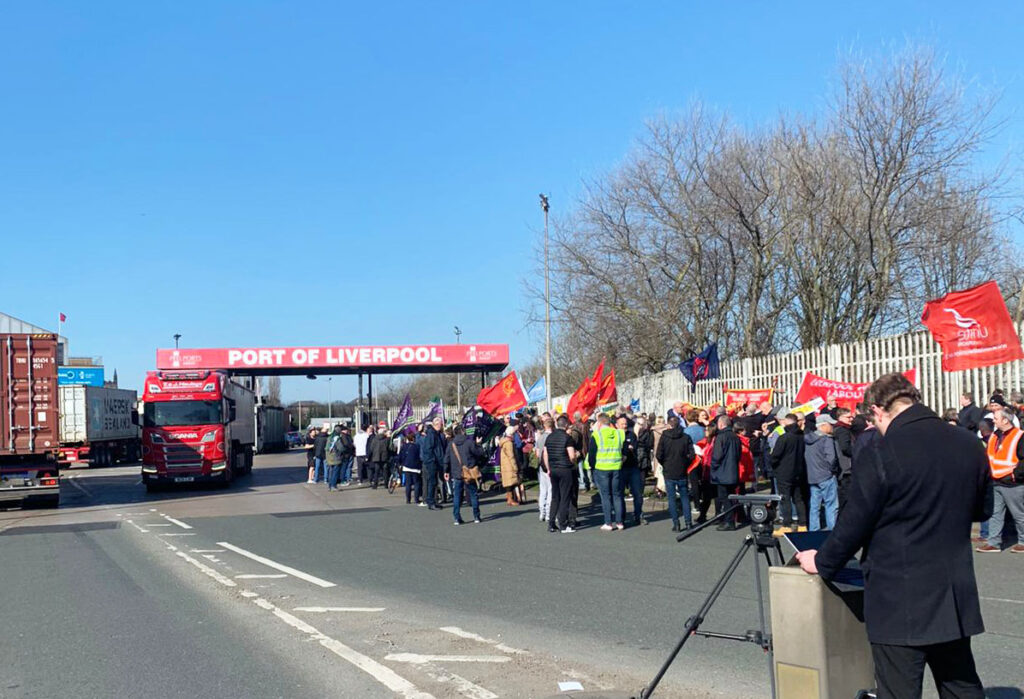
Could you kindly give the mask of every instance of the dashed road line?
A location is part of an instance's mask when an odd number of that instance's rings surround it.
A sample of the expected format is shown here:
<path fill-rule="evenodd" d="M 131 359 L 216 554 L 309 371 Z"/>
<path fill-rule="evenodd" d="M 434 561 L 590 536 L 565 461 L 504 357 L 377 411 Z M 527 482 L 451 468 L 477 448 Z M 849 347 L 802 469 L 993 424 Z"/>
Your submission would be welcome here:
<path fill-rule="evenodd" d="M 165 537 L 178 537 L 195 536 L 195 533 L 168 533 L 166 534 L 161 534 L 158 536 Z M 147 526 L 153 526 L 152 524 Z"/>
<path fill-rule="evenodd" d="M 225 551 L 225 549 L 194 549 L 190 549 L 190 552 L 202 554 L 215 553 L 221 553 Z"/>
<path fill-rule="evenodd" d="M 486 638 L 477 634 L 462 629 L 458 627 L 450 626 L 446 627 L 440 627 L 441 631 L 463 638 L 476 641 L 490 645 L 501 651 L 514 654 L 530 654 L 526 650 L 510 647 L 498 641 Z"/>
<path fill-rule="evenodd" d="M 510 662 L 511 658 L 507 656 L 444 655 L 438 655 L 407 653 L 395 653 L 386 655 L 385 659 L 390 661 L 414 664 L 421 664 L 439 662 L 484 663 L 503 663 Z"/>
<path fill-rule="evenodd" d="M 469 699 L 498 699 L 498 695 L 472 682 L 466 678 L 431 663 L 417 665 L 417 668 L 432 679 L 439 683 L 451 685 L 456 691 Z"/>
<path fill-rule="evenodd" d="M 316 613 L 351 612 L 381 612 L 386 610 L 382 607 L 324 607 L 312 606 L 310 607 L 296 607 L 293 611 Z"/>
<path fill-rule="evenodd" d="M 205 574 L 223 585 L 230 587 L 237 587 L 234 581 L 196 559 L 181 551 L 176 551 L 176 555 L 182 558 L 197 568 Z"/>
<path fill-rule="evenodd" d="M 323 588 L 336 587 L 335 583 L 327 581 L 289 566 L 284 565 L 226 542 L 220 541 L 215 544 L 256 561 L 262 564 L 306 581 Z"/>
<path fill-rule="evenodd" d="M 234 576 L 237 579 L 282 579 L 287 577 L 287 575 L 282 573 L 283 574 L 242 574 Z"/>
<path fill-rule="evenodd" d="M 257 598 L 252 601 L 261 608 L 271 612 L 278 618 L 293 627 L 307 634 L 314 640 L 318 641 L 321 645 L 368 674 L 389 689 L 408 699 L 434 699 L 432 695 L 419 689 L 411 682 L 375 660 L 324 634 L 310 624 L 279 608 L 263 598 Z"/>
<path fill-rule="evenodd" d="M 167 523 L 152 523 L 147 525 L 147 526 L 152 527 L 168 527 L 172 526 L 171 524 Z"/>
<path fill-rule="evenodd" d="M 194 528 L 190 525 L 189 525 L 184 522 L 169 516 L 161 513 L 161 516 L 169 522 L 183 529 L 189 530 Z"/>
<path fill-rule="evenodd" d="M 144 528 L 136 523 L 129 518 L 126 522 L 134 527 L 138 530 L 143 533 L 148 533 L 149 530 Z"/>
<path fill-rule="evenodd" d="M 981 600 L 1003 603 L 1019 604 L 1024 605 L 1024 600 L 1007 599 L 1001 598 L 984 597 L 980 597 Z"/>

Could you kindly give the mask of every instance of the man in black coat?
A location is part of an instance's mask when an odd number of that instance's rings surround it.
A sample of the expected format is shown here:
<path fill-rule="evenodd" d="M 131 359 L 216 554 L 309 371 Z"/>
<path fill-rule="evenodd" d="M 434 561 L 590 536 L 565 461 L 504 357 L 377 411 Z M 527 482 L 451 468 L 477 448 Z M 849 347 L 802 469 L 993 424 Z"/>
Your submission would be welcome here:
<path fill-rule="evenodd" d="M 925 663 L 931 668 L 940 697 L 984 697 L 970 646 L 970 636 L 984 632 L 970 540 L 972 522 L 986 518 L 991 513 L 992 497 L 987 457 L 976 436 L 945 423 L 920 402 L 920 393 L 902 374 L 889 374 L 875 381 L 866 392 L 881 437 L 857 457 L 847 504 L 821 550 L 798 553 L 803 570 L 831 581 L 858 549 L 863 549 L 862 564 L 865 574 L 864 615 L 874 661 L 879 697 L 920 697 Z"/>
<path fill-rule="evenodd" d="M 695 457 L 694 445 L 690 437 L 681 429 L 679 417 L 673 416 L 668 419 L 668 428 L 662 434 L 658 444 L 656 458 L 661 465 L 666 486 L 669 514 L 673 524 L 672 531 L 677 532 L 681 530 L 679 518 L 681 513 L 688 529 L 692 526 L 691 502 L 687 488 L 689 468 Z M 677 496 L 682 507 L 677 509 Z"/>
<path fill-rule="evenodd" d="M 790 412 L 779 420 L 785 431 L 777 440 L 771 454 L 771 463 L 779 494 L 782 498 L 779 505 L 780 521 L 783 527 L 789 527 L 795 529 L 799 526 L 806 527 L 808 522 L 806 501 L 803 496 L 803 486 L 806 481 L 806 465 L 804 459 L 804 440 L 798 424 L 798 417 Z M 797 521 L 792 521 L 793 504 L 797 508 Z"/>
<path fill-rule="evenodd" d="M 958 425 L 972 432 L 977 432 L 979 424 L 984 415 L 984 411 L 978 406 L 974 404 L 974 398 L 971 392 L 966 392 L 961 395 L 960 402 L 961 407 L 958 413 Z"/>
<path fill-rule="evenodd" d="M 741 441 L 733 429 L 731 418 L 720 415 L 717 419 L 718 430 L 714 443 L 711 460 L 711 481 L 716 487 L 716 514 L 725 511 L 730 505 L 727 495 L 738 493 L 739 475 L 739 464 L 742 448 Z M 738 512 L 733 512 L 716 529 L 721 530 L 736 530 L 738 521 Z"/>

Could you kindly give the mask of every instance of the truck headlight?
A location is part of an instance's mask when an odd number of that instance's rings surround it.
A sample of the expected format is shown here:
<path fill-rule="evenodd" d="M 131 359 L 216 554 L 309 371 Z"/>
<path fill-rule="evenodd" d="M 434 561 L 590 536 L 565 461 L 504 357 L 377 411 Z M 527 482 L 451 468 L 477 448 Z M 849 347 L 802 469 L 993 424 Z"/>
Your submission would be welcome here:
<path fill-rule="evenodd" d="M 211 467 L 211 471 L 220 471 L 225 469 L 227 465 L 226 462 L 215 462 Z"/>

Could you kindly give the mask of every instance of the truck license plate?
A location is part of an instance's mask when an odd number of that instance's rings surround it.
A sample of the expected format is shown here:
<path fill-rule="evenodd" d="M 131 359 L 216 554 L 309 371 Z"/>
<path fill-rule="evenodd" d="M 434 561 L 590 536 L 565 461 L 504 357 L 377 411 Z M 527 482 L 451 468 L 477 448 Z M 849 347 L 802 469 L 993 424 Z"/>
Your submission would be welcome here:
<path fill-rule="evenodd" d="M 178 477 L 174 478 L 174 483 L 181 483 L 192 482 L 194 481 L 194 477 Z"/>

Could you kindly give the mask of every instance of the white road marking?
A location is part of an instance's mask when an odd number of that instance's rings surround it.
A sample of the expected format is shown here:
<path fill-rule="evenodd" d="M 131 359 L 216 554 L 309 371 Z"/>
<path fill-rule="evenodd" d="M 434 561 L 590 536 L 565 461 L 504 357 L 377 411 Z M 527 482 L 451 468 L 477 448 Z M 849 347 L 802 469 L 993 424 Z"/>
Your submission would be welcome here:
<path fill-rule="evenodd" d="M 390 661 L 417 664 L 422 664 L 434 662 L 460 662 L 467 663 L 471 662 L 490 663 L 501 663 L 510 662 L 511 658 L 507 656 L 484 656 L 462 655 L 436 655 L 405 653 L 395 653 L 386 655 L 385 659 Z"/>
<path fill-rule="evenodd" d="M 168 527 L 172 526 L 171 524 L 167 523 L 152 523 L 147 525 L 147 526 L 154 527 Z"/>
<path fill-rule="evenodd" d="M 240 574 L 240 575 L 233 576 L 237 579 L 282 579 L 288 576 L 284 574 Z"/>
<path fill-rule="evenodd" d="M 193 553 L 198 553 L 202 554 L 209 553 L 220 553 L 225 551 L 225 549 L 189 549 Z"/>
<path fill-rule="evenodd" d="M 78 483 L 78 478 L 75 476 L 71 476 L 65 480 L 89 498 L 93 498 L 93 494 L 84 486 Z"/>
<path fill-rule="evenodd" d="M 236 587 L 236 583 L 232 580 L 194 558 L 180 551 L 176 551 L 176 555 L 182 558 L 197 568 L 205 574 L 223 585 L 230 587 Z"/>
<path fill-rule="evenodd" d="M 244 597 L 248 598 L 257 597 L 258 593 L 253 592 L 249 591 L 241 591 L 240 594 Z"/>
<path fill-rule="evenodd" d="M 289 625 L 307 634 L 326 648 L 368 674 L 389 689 L 408 699 L 434 699 L 429 693 L 421 691 L 413 684 L 389 668 L 363 654 L 324 634 L 309 624 L 261 598 L 252 600 L 261 608 L 271 612 L 277 617 Z"/>
<path fill-rule="evenodd" d="M 158 536 L 165 537 L 176 537 L 195 536 L 195 533 L 168 533 L 166 534 L 161 534 Z M 147 525 L 150 526 L 155 526 L 153 525 Z"/>
<path fill-rule="evenodd" d="M 169 522 L 183 529 L 189 530 L 193 528 L 192 526 L 170 516 L 162 514 L 163 518 Z"/>
<path fill-rule="evenodd" d="M 155 508 L 149 508 L 149 512 L 157 512 L 157 509 Z"/>
<path fill-rule="evenodd" d="M 451 684 L 457 692 L 470 699 L 499 699 L 497 695 L 463 677 L 430 663 L 417 666 L 421 671 L 436 681 L 443 684 Z"/>
<path fill-rule="evenodd" d="M 320 607 L 315 606 L 311 607 L 298 607 L 293 609 L 296 611 L 314 613 L 351 612 L 381 612 L 386 609 L 382 607 Z"/>
<path fill-rule="evenodd" d="M 135 523 L 133 520 L 129 519 L 124 521 L 126 521 L 126 522 L 134 527 L 143 533 L 148 533 L 148 530 Z"/>
<path fill-rule="evenodd" d="M 494 646 L 496 649 L 513 654 L 529 654 L 528 651 L 508 646 L 498 641 L 486 638 L 474 633 L 466 631 L 458 627 L 451 626 L 447 627 L 440 627 L 440 630 L 459 637 L 476 641 Z"/>
<path fill-rule="evenodd" d="M 980 597 L 981 600 L 997 602 L 1003 603 L 1020 604 L 1024 604 L 1024 600 L 1007 599 L 999 598 L 984 597 Z"/>
<path fill-rule="evenodd" d="M 306 581 L 324 588 L 336 587 L 335 583 L 330 582 L 291 567 L 276 562 L 270 559 L 263 557 L 231 544 L 227 542 L 215 542 L 220 546 L 270 567 Z"/>
<path fill-rule="evenodd" d="M 221 562 L 219 558 L 214 554 L 202 554 L 203 558 L 204 558 L 211 561 L 212 562 L 217 563 Z"/>

